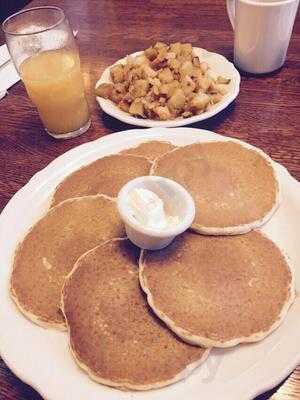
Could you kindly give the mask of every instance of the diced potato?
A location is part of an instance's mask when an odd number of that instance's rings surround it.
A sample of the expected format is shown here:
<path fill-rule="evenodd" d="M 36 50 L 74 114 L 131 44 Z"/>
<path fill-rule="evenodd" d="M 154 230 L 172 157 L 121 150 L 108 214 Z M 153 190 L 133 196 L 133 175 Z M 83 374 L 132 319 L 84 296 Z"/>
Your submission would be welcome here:
<path fill-rule="evenodd" d="M 158 103 L 156 102 L 152 102 L 150 99 L 149 102 L 145 101 L 143 101 L 144 107 L 144 115 L 148 118 L 153 119 L 157 119 L 158 116 L 157 115 L 154 110 L 158 105 Z"/>
<path fill-rule="evenodd" d="M 149 61 L 145 55 L 143 54 L 136 56 L 133 60 L 133 65 L 138 66 L 144 65 L 149 63 Z"/>
<path fill-rule="evenodd" d="M 167 52 L 166 56 L 165 56 L 167 60 L 175 59 L 176 58 L 176 54 L 173 52 Z"/>
<path fill-rule="evenodd" d="M 125 80 L 128 80 L 128 74 L 131 70 L 132 66 L 132 61 L 130 61 L 132 58 L 131 56 L 127 56 L 126 60 L 126 64 L 123 67 L 123 69 Z M 129 63 L 128 61 L 129 60 Z"/>
<path fill-rule="evenodd" d="M 191 61 L 185 61 L 182 65 L 179 71 L 180 71 L 181 77 L 182 77 L 186 75 L 191 75 L 194 69 L 193 65 Z"/>
<path fill-rule="evenodd" d="M 173 75 L 170 69 L 168 68 L 164 68 L 160 73 L 159 71 L 158 77 L 160 81 L 164 83 L 168 83 L 172 81 L 173 81 Z"/>
<path fill-rule="evenodd" d="M 218 90 L 217 85 L 211 78 L 211 82 L 210 85 L 208 89 L 208 91 L 210 94 L 214 94 L 218 93 Z"/>
<path fill-rule="evenodd" d="M 179 61 L 175 58 L 176 59 L 169 59 L 168 61 L 168 65 L 171 69 L 176 71 L 177 72 L 178 72 L 181 65 Z"/>
<path fill-rule="evenodd" d="M 144 67 L 140 66 L 133 68 L 129 73 L 131 79 L 129 80 L 133 81 L 139 79 L 143 79 L 144 77 Z"/>
<path fill-rule="evenodd" d="M 151 66 L 156 70 L 158 70 L 160 69 L 168 66 L 168 61 L 162 57 L 162 58 L 158 56 L 155 60 L 151 62 Z"/>
<path fill-rule="evenodd" d="M 211 104 L 215 104 L 221 101 L 223 97 L 220 93 L 216 93 L 218 94 L 214 94 L 210 95 L 210 102 Z"/>
<path fill-rule="evenodd" d="M 180 53 L 177 57 L 177 60 L 180 62 L 181 66 L 184 62 L 189 61 L 185 55 L 181 53 L 181 55 Z"/>
<path fill-rule="evenodd" d="M 149 84 L 147 80 L 142 79 L 138 79 L 131 84 L 129 88 L 129 92 L 134 99 L 137 98 L 142 97 L 146 95 L 149 88 Z"/>
<path fill-rule="evenodd" d="M 124 80 L 124 73 L 123 69 L 124 67 L 120 64 L 118 64 L 114 66 L 110 69 L 110 75 L 113 82 L 116 83 L 123 82 Z"/>
<path fill-rule="evenodd" d="M 145 79 L 149 78 L 153 78 L 157 76 L 157 72 L 148 65 L 144 65 L 143 68 L 143 78 Z"/>
<path fill-rule="evenodd" d="M 172 115 L 171 115 L 170 111 L 167 106 L 159 106 L 154 109 L 155 112 L 158 116 L 160 120 L 167 120 L 172 119 Z"/>
<path fill-rule="evenodd" d="M 192 52 L 192 45 L 190 43 L 186 43 L 181 45 L 181 53 L 185 56 L 187 56 L 185 57 L 191 56 Z"/>
<path fill-rule="evenodd" d="M 139 99 L 135 99 L 132 104 L 131 104 L 129 109 L 129 113 L 133 115 L 144 116 L 144 106 L 141 100 Z"/>
<path fill-rule="evenodd" d="M 114 85 L 110 83 L 103 83 L 99 85 L 95 90 L 96 95 L 106 99 L 112 98 L 111 97 L 113 91 Z"/>
<path fill-rule="evenodd" d="M 133 100 L 133 99 L 130 93 L 128 91 L 123 98 L 122 101 L 124 101 L 130 104 Z"/>
<path fill-rule="evenodd" d="M 130 84 L 134 81 L 135 77 L 135 74 L 134 69 L 131 69 L 126 73 L 125 78 L 129 83 Z"/>
<path fill-rule="evenodd" d="M 206 92 L 211 85 L 212 81 L 211 78 L 203 76 L 197 79 L 197 83 L 199 88 L 200 89 L 204 92 Z"/>
<path fill-rule="evenodd" d="M 185 94 L 186 98 L 188 102 L 187 101 L 186 107 L 189 107 L 189 104 L 192 98 L 193 98 L 198 95 L 194 92 L 190 92 L 190 93 Z"/>
<path fill-rule="evenodd" d="M 180 86 L 179 82 L 174 80 L 175 81 L 169 82 L 171 83 L 162 84 L 160 87 L 160 92 L 162 95 L 166 95 L 167 98 L 171 97 L 174 94 L 175 90 L 179 88 Z"/>
<path fill-rule="evenodd" d="M 167 47 L 163 47 L 158 49 L 158 54 L 157 56 L 151 63 L 152 66 L 158 69 L 163 67 L 168 65 L 167 64 L 168 60 L 165 57 L 167 53 Z"/>
<path fill-rule="evenodd" d="M 201 68 L 197 67 L 194 67 L 191 74 L 190 75 L 197 80 L 198 79 L 202 79 L 203 75 Z"/>
<path fill-rule="evenodd" d="M 146 57 L 151 61 L 153 61 L 157 56 L 157 50 L 153 47 L 149 47 L 151 48 L 146 49 L 144 53 L 145 53 Z"/>
<path fill-rule="evenodd" d="M 122 100 L 124 95 L 117 90 L 115 89 L 117 88 L 113 88 L 113 90 L 110 98 L 113 102 L 118 103 Z"/>
<path fill-rule="evenodd" d="M 197 111 L 205 109 L 208 104 L 209 104 L 210 100 L 210 96 L 204 93 L 201 93 L 197 95 L 192 99 L 190 104 L 191 108 L 196 110 Z"/>
<path fill-rule="evenodd" d="M 125 89 L 126 83 L 116 83 L 115 85 L 114 83 L 114 88 L 120 93 L 124 91 L 125 91 Z"/>
<path fill-rule="evenodd" d="M 177 42 L 170 45 L 170 50 L 176 54 L 177 55 L 181 54 L 181 43 Z"/>
<path fill-rule="evenodd" d="M 216 84 L 215 86 L 218 92 L 223 95 L 227 94 L 229 89 L 228 86 L 228 84 L 224 84 L 218 83 L 220 84 Z"/>
<path fill-rule="evenodd" d="M 195 90 L 196 86 L 195 82 L 193 81 L 191 77 L 187 75 L 182 79 L 181 84 L 182 89 L 185 95 L 187 95 Z"/>
<path fill-rule="evenodd" d="M 122 111 L 127 112 L 129 112 L 130 107 L 128 103 L 127 102 L 122 100 L 118 105 Z"/>
<path fill-rule="evenodd" d="M 200 61 L 199 57 L 193 57 L 192 61 L 194 66 L 196 67 L 200 67 Z"/>
<path fill-rule="evenodd" d="M 168 106 L 172 109 L 180 109 L 184 106 L 186 98 L 184 94 L 183 90 L 178 88 L 178 89 L 175 90 L 173 95 L 169 98 L 168 102 Z"/>
<path fill-rule="evenodd" d="M 161 84 L 160 89 L 160 94 L 163 95 L 167 95 L 169 91 L 169 84 Z"/>
<path fill-rule="evenodd" d="M 133 66 L 129 69 L 126 69 L 126 66 L 124 69 L 124 75 L 125 81 L 127 81 L 129 83 L 136 79 L 142 79 L 144 75 L 144 67 L 142 66 Z"/>
<path fill-rule="evenodd" d="M 155 106 L 156 108 L 158 104 L 155 102 L 151 100 L 151 98 L 146 100 L 144 99 L 142 99 L 142 103 L 143 103 L 145 109 L 152 110 L 154 110 Z"/>
<path fill-rule="evenodd" d="M 209 67 L 207 63 L 205 62 L 201 62 L 200 65 L 200 67 L 203 73 L 206 73 L 208 71 Z"/>
<path fill-rule="evenodd" d="M 153 78 L 148 78 L 149 85 L 150 83 L 153 87 L 154 86 L 160 87 L 161 85 L 161 83 L 159 79 L 155 77 Z"/>
<path fill-rule="evenodd" d="M 118 93 L 123 95 L 121 96 L 125 96 L 127 88 L 126 86 L 127 86 L 125 82 L 125 84 L 123 83 L 118 83 L 114 85 L 114 90 Z"/>
<path fill-rule="evenodd" d="M 127 56 L 125 63 L 114 65 L 110 71 L 112 82 L 100 85 L 95 90 L 97 95 L 111 100 L 118 105 L 121 110 L 140 117 L 164 120 L 171 120 L 178 117 L 186 118 L 204 112 L 220 101 L 229 89 L 230 79 L 220 76 L 195 54 L 190 43 L 174 43 L 169 46 L 162 42 L 158 42 L 137 56 Z"/>
<path fill-rule="evenodd" d="M 153 93 L 155 96 L 159 96 L 160 92 L 160 88 L 157 86 L 153 86 L 152 89 Z"/>
<path fill-rule="evenodd" d="M 161 42 L 156 42 L 154 46 L 155 49 L 160 50 L 164 48 L 167 49 L 167 45 L 165 43 Z"/>

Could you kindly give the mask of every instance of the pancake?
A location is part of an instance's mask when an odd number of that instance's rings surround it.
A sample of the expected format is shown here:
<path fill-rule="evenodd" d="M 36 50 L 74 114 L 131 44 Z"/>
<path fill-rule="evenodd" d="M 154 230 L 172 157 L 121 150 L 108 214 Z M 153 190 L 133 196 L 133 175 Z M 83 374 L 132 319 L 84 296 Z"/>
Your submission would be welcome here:
<path fill-rule="evenodd" d="M 173 145 L 169 142 L 162 141 L 158 141 L 154 140 L 155 141 L 150 141 L 142 143 L 136 147 L 130 148 L 125 150 L 120 153 L 122 154 L 126 154 L 137 155 L 145 157 L 151 161 L 153 161 L 160 156 L 176 148 L 177 147 Z"/>
<path fill-rule="evenodd" d="M 216 235 L 223 234 L 236 234 L 245 233 L 263 224 L 273 215 L 279 204 L 279 184 L 270 158 L 260 150 L 248 145 L 235 141 L 221 141 L 217 142 L 197 143 L 176 149 L 156 160 L 150 174 L 166 177 L 174 180 L 181 184 L 190 192 L 194 199 L 196 207 L 196 216 L 192 228 L 200 233 Z"/>
<path fill-rule="evenodd" d="M 41 219 L 34 225 L 18 247 L 15 255 L 11 280 L 11 294 L 16 303 L 24 314 L 35 323 L 44 326 L 50 326 L 60 329 L 65 329 L 65 321 L 60 309 L 61 290 L 66 276 L 71 270 L 78 257 L 105 240 L 115 237 L 122 237 L 126 235 L 123 224 L 119 217 L 115 201 L 100 195 L 68 200 L 53 208 Z"/>
<path fill-rule="evenodd" d="M 229 347 L 244 342 L 254 342 L 263 339 L 281 323 L 294 299 L 294 282 L 291 270 L 285 257 L 273 242 L 257 230 L 244 235 L 215 237 L 198 235 L 192 232 L 186 232 L 165 249 L 153 252 L 144 252 L 140 261 L 140 283 L 147 295 L 148 302 L 157 315 L 180 337 L 190 343 L 211 347 Z"/>
<path fill-rule="evenodd" d="M 122 389 L 145 390 L 164 386 L 184 378 L 208 356 L 208 350 L 186 344 L 170 331 L 152 312 L 139 285 L 138 274 L 138 265 L 139 249 L 128 240 L 116 239 L 107 242 L 88 252 L 79 259 L 64 286 L 62 297 L 62 307 L 68 326 L 70 338 L 70 347 L 75 360 L 95 381 Z"/>
<path fill-rule="evenodd" d="M 65 178 L 58 186 L 55 191 L 52 201 L 52 206 L 56 205 L 65 200 L 71 198 L 96 194 L 101 193 L 115 198 L 122 186 L 130 180 L 140 176 L 148 175 L 150 170 L 151 165 L 150 161 L 145 158 L 131 155 L 111 155 L 97 160 L 90 164 L 74 172 Z"/>

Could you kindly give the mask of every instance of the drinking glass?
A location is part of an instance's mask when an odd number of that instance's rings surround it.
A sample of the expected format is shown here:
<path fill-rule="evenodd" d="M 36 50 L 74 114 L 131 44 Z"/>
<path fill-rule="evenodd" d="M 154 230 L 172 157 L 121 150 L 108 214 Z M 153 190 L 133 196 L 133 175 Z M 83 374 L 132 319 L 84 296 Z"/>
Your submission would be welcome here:
<path fill-rule="evenodd" d="M 28 95 L 37 108 L 41 119 L 47 132 L 53 137 L 63 139 L 74 137 L 86 132 L 90 125 L 90 114 L 84 90 L 84 85 L 80 67 L 80 60 L 73 34 L 68 21 L 64 13 L 60 8 L 51 6 L 26 9 L 7 18 L 3 23 L 3 29 L 5 33 L 7 45 L 12 59 L 25 85 Z"/>

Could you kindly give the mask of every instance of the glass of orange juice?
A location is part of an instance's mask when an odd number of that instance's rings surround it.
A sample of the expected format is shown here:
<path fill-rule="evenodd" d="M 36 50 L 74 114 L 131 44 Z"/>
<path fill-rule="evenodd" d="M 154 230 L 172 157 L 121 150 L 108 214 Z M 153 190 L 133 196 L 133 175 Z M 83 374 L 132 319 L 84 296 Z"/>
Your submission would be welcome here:
<path fill-rule="evenodd" d="M 23 81 L 30 98 L 37 108 L 41 119 L 47 132 L 53 137 L 64 139 L 74 137 L 86 132 L 91 123 L 89 110 L 84 90 L 84 84 L 81 72 L 79 55 L 71 28 L 65 15 L 61 8 L 50 6 L 26 9 L 7 18 L 3 23 L 3 29 L 5 33 L 7 45 L 12 59 Z"/>

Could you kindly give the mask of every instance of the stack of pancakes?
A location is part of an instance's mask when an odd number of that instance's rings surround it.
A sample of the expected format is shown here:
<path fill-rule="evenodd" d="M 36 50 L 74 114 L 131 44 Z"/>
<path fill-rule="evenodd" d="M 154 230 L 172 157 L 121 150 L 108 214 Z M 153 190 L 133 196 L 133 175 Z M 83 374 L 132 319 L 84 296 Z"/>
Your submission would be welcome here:
<path fill-rule="evenodd" d="M 183 378 L 207 358 L 210 347 L 229 347 L 241 343 L 261 340 L 281 324 L 294 298 L 294 284 L 292 272 L 287 259 L 275 244 L 258 230 L 254 230 L 270 219 L 280 203 L 280 188 L 271 160 L 261 150 L 233 141 L 197 143 L 182 147 L 177 147 L 167 142 L 150 141 L 131 149 L 99 159 L 68 176 L 55 190 L 50 209 L 31 229 L 16 250 L 11 279 L 11 294 L 19 309 L 30 319 L 39 325 L 68 330 L 71 350 L 75 360 L 93 379 L 104 384 L 124 389 L 143 390 L 165 386 Z M 182 184 L 193 196 L 196 207 L 196 217 L 190 230 L 179 236 L 167 248 L 156 251 L 141 251 L 126 238 L 124 227 L 116 209 L 116 196 L 123 185 L 132 178 L 150 174 L 168 177 Z"/>

